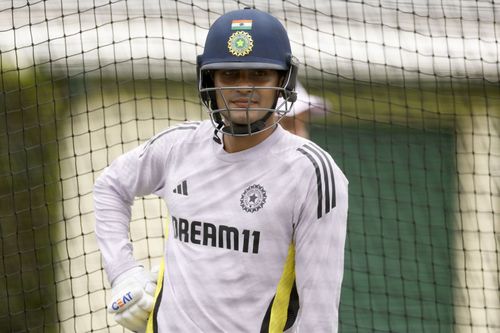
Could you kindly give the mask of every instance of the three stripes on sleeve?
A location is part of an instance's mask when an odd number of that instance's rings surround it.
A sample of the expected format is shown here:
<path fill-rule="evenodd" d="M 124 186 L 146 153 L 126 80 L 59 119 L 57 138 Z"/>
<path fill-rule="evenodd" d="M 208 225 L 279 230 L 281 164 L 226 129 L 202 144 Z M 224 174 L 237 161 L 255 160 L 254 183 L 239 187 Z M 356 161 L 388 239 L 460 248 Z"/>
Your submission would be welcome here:
<path fill-rule="evenodd" d="M 335 190 L 335 183 L 332 159 L 323 150 L 313 143 L 308 143 L 296 149 L 306 156 L 310 160 L 314 167 L 316 176 L 318 201 L 317 208 L 317 217 L 318 219 L 335 207 L 336 203 Z"/>

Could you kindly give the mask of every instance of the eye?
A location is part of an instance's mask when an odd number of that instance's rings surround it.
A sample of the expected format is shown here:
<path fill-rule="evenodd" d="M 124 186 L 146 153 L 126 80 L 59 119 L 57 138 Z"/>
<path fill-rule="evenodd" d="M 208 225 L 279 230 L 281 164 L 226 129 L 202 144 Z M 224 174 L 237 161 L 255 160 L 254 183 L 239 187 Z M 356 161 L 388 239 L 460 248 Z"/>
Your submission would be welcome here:
<path fill-rule="evenodd" d="M 267 70 L 254 70 L 253 72 L 253 76 L 258 77 L 267 76 L 268 72 Z"/>
<path fill-rule="evenodd" d="M 238 70 L 220 70 L 215 73 L 215 75 L 222 84 L 226 85 L 230 85 L 235 83 L 239 80 L 240 74 Z"/>
<path fill-rule="evenodd" d="M 239 71 L 235 70 L 225 70 L 221 72 L 221 76 L 225 78 L 235 78 L 239 77 Z"/>
<path fill-rule="evenodd" d="M 261 69 L 255 69 L 257 70 L 253 70 L 250 72 L 250 76 L 253 82 L 260 83 L 269 81 L 270 77 L 270 75 L 269 70 Z"/>

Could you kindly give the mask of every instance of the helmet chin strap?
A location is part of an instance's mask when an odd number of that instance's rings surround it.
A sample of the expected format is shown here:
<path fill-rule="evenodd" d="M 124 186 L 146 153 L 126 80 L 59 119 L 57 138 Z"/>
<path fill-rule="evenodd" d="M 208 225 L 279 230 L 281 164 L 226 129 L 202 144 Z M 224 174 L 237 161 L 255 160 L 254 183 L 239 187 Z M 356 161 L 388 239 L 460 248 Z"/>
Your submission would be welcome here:
<path fill-rule="evenodd" d="M 225 133 L 229 135 L 250 135 L 254 133 L 258 132 L 264 129 L 266 125 L 267 120 L 272 116 L 273 112 L 267 112 L 262 118 L 252 123 L 246 125 L 238 124 L 231 123 L 231 125 L 226 125 L 223 121 L 222 116 L 218 113 L 213 114 L 214 121 L 218 125 L 214 132 L 213 140 L 219 144 L 222 144 L 221 138 L 218 136 L 218 132 Z"/>
<path fill-rule="evenodd" d="M 269 119 L 273 112 L 267 112 L 262 118 L 252 123 L 244 125 L 240 124 L 231 123 L 230 125 L 226 125 L 222 128 L 222 132 L 229 134 L 245 135 L 245 134 L 249 135 L 263 130 L 266 125 L 266 121 Z"/>

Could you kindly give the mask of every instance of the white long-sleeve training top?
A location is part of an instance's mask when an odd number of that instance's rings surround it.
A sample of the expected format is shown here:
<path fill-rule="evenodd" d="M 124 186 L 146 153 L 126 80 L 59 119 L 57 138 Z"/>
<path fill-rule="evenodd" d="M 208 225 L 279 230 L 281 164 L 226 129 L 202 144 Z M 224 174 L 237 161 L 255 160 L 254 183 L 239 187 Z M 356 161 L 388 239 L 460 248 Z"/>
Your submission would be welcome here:
<path fill-rule="evenodd" d="M 153 314 L 153 329 L 160 332 L 298 332 L 337 332 L 338 311 L 343 270 L 348 200 L 348 181 L 329 154 L 310 141 L 291 134 L 279 126 L 267 139 L 256 146 L 238 153 L 228 153 L 213 138 L 214 129 L 209 121 L 186 123 L 167 129 L 140 146 L 116 159 L 99 177 L 94 187 L 96 227 L 96 235 L 110 282 L 126 270 L 136 266 L 128 233 L 132 205 L 135 197 L 153 193 L 163 198 L 171 215 L 165 246 L 163 280 Z"/>

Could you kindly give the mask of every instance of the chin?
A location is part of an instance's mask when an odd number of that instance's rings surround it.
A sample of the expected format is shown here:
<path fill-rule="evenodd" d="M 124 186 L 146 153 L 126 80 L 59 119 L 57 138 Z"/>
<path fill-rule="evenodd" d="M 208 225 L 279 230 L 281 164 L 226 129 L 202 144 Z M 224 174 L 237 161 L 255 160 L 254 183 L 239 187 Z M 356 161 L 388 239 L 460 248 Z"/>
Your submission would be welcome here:
<path fill-rule="evenodd" d="M 252 123 L 260 119 L 264 116 L 264 113 L 260 114 L 255 114 L 249 113 L 250 117 L 247 118 L 246 113 L 246 111 L 231 111 L 231 117 L 224 115 L 224 118 L 233 123 L 239 125 L 247 125 L 248 123 Z"/>

